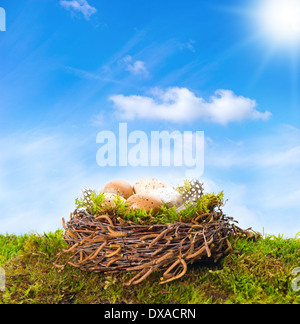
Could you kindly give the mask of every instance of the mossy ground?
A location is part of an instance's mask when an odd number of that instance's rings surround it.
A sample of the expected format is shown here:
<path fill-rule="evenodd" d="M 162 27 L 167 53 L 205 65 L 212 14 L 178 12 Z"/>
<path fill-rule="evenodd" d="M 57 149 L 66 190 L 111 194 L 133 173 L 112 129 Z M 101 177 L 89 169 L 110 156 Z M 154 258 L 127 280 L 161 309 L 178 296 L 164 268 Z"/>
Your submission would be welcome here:
<path fill-rule="evenodd" d="M 300 239 L 283 239 L 282 237 L 264 236 L 254 241 L 247 239 L 232 240 L 233 249 L 241 252 L 237 255 L 230 255 L 217 264 L 193 264 L 182 279 L 165 285 L 159 285 L 160 274 L 156 273 L 140 285 L 132 287 L 127 287 L 122 284 L 130 280 L 132 274 L 111 275 L 87 273 L 74 268 L 68 267 L 61 273 L 52 265 L 56 258 L 56 254 L 66 247 L 62 237 L 62 230 L 55 232 L 41 235 L 31 234 L 21 236 L 9 235 L 0 235 L 0 266 L 6 270 L 6 292 L 0 292 L 0 303 L 5 304 L 67 304 L 72 303 L 79 304 L 96 303 L 117 304 L 121 303 L 140 304 L 224 304 L 258 303 L 269 304 L 300 303 L 300 293 L 292 290 L 292 270 L 300 266 Z"/>

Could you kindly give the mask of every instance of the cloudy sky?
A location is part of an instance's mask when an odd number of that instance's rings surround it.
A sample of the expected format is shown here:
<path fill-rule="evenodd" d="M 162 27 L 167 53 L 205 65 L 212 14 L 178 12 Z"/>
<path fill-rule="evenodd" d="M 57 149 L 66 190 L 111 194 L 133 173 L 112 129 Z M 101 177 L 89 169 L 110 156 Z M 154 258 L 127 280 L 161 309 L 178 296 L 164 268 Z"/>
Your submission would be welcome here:
<path fill-rule="evenodd" d="M 300 230 L 300 105 L 299 66 L 300 42 L 300 0 L 150 0 L 42 0 L 0 0 L 0 6 L 6 11 L 6 32 L 0 32 L 0 233 L 19 233 L 51 231 L 61 227 L 61 217 L 67 217 L 74 208 L 74 200 L 85 186 L 100 190 L 111 179 L 122 179 L 132 182 L 145 177 L 157 177 L 172 185 L 181 184 L 185 176 L 185 167 L 100 167 L 95 159 L 100 145 L 95 141 L 100 131 L 113 131 L 118 137 L 119 123 L 128 123 L 128 132 L 142 131 L 149 135 L 152 131 L 203 131 L 205 135 L 205 168 L 202 177 L 207 191 L 224 191 L 227 202 L 225 212 L 236 218 L 242 227 L 252 227 L 257 231 L 294 237 Z"/>

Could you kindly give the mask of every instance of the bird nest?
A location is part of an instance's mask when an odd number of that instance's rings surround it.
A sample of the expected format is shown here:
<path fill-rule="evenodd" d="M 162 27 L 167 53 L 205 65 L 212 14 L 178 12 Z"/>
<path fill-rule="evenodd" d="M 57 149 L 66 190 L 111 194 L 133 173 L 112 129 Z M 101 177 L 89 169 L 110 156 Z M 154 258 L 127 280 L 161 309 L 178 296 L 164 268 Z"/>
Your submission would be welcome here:
<path fill-rule="evenodd" d="M 227 216 L 220 210 L 198 215 L 186 222 L 182 221 L 177 221 L 164 224 L 140 224 L 104 215 L 96 217 L 86 210 L 78 209 L 71 215 L 71 219 L 66 224 L 63 219 L 63 225 L 65 230 L 64 239 L 68 244 L 69 248 L 59 253 L 54 266 L 62 270 L 68 265 L 88 272 L 123 273 L 134 273 L 133 278 L 125 285 L 136 285 L 142 282 L 154 272 L 162 272 L 161 285 L 181 278 L 186 274 L 188 266 L 196 262 L 205 262 L 211 260 L 217 262 L 222 258 L 230 253 L 234 253 L 229 238 L 236 238 L 240 236 L 254 237 L 256 233 L 251 230 L 244 230 L 238 227 L 233 219 Z M 58 262 L 62 256 L 67 256 L 68 260 L 62 266 Z"/>

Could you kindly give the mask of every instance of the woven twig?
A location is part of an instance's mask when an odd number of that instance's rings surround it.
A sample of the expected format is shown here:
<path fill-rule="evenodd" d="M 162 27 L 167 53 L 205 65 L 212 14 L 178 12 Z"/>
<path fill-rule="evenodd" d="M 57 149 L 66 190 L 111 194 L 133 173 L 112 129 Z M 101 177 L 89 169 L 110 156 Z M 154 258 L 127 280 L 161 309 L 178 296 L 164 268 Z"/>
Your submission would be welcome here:
<path fill-rule="evenodd" d="M 154 271 L 164 271 L 161 284 L 182 278 L 185 274 L 189 265 L 197 261 L 206 261 L 210 259 L 216 262 L 229 253 L 233 252 L 228 238 L 232 236 L 245 235 L 249 237 L 254 236 L 253 232 L 243 230 L 230 222 L 231 218 L 225 216 L 221 211 L 205 214 L 188 223 L 178 222 L 167 224 L 145 225 L 138 225 L 134 223 L 111 219 L 107 214 L 96 218 L 83 210 L 76 210 L 71 216 L 70 221 L 63 224 L 65 230 L 64 239 L 69 244 L 69 249 L 62 251 L 53 265 L 62 271 L 67 264 L 85 271 L 113 273 L 130 272 L 138 272 L 126 285 L 135 285 L 140 283 L 150 276 Z M 58 262 L 62 255 L 70 254 L 68 261 L 63 265 L 59 265 Z"/>

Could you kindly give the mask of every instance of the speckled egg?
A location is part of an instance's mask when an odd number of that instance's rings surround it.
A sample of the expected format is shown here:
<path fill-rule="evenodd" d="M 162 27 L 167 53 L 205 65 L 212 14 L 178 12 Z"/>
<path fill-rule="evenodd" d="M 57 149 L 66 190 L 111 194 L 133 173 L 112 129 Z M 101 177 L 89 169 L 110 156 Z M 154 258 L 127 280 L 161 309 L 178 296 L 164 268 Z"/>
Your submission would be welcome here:
<path fill-rule="evenodd" d="M 164 183 L 159 180 L 152 178 L 148 178 L 150 179 L 143 179 L 136 182 L 135 183 L 133 186 L 134 191 L 136 194 L 149 195 L 153 190 L 161 188 L 165 188 L 167 187 Z"/>
<path fill-rule="evenodd" d="M 116 206 L 115 202 L 114 201 L 117 197 L 117 195 L 112 193 L 108 193 L 104 195 L 104 198 L 102 207 L 109 208 L 115 208 Z M 122 197 L 120 195 L 121 200 L 125 202 L 126 200 Z"/>
<path fill-rule="evenodd" d="M 169 207 L 177 206 L 176 207 L 183 205 L 183 199 L 181 194 L 175 190 L 171 188 L 158 188 L 160 189 L 156 189 L 151 192 L 151 196 L 153 196 L 159 199 L 164 203 L 168 203 Z"/>
<path fill-rule="evenodd" d="M 132 196 L 126 201 L 129 203 L 129 207 L 132 209 L 136 209 L 145 210 L 146 212 L 150 212 L 152 208 L 154 213 L 158 212 L 163 203 L 161 200 L 153 196 L 149 195 L 136 194 Z"/>
<path fill-rule="evenodd" d="M 126 199 L 133 195 L 133 189 L 131 185 L 127 182 L 122 180 L 116 180 L 109 183 L 104 187 L 103 192 L 105 193 L 109 193 L 118 194 Z"/>

